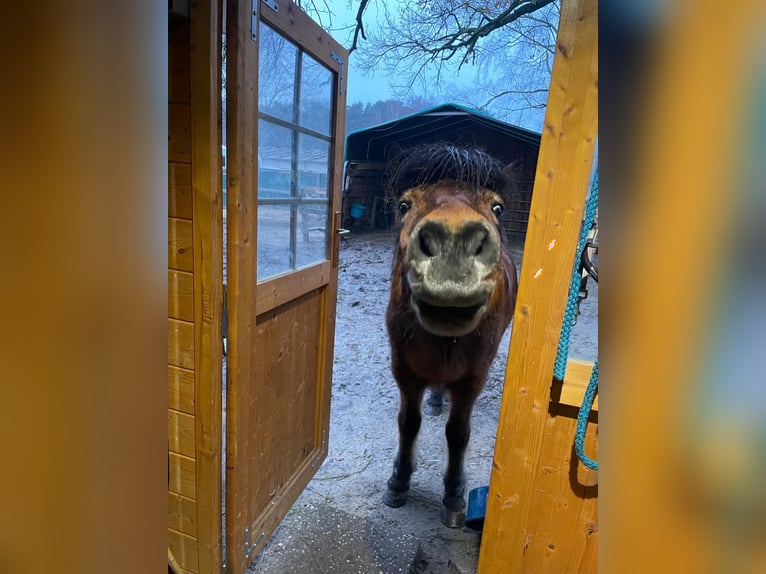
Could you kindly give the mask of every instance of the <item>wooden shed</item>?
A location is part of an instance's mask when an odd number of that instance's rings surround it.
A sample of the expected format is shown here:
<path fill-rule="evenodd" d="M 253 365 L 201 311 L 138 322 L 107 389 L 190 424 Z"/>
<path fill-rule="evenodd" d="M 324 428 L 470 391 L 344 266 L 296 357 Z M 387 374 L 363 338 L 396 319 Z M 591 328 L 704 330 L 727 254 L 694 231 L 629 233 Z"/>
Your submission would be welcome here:
<path fill-rule="evenodd" d="M 393 219 L 391 207 L 384 202 L 383 176 L 386 162 L 401 147 L 438 142 L 448 142 L 460 145 L 478 146 L 507 164 L 512 164 L 517 180 L 517 188 L 507 203 L 502 223 L 509 238 L 523 239 L 526 232 L 541 136 L 540 134 L 499 120 L 482 111 L 451 103 L 447 103 L 411 114 L 392 121 L 350 133 L 347 137 L 345 156 L 346 161 L 343 194 L 344 225 L 362 227 L 387 227 Z M 359 218 L 351 216 L 352 205 L 365 206 Z"/>

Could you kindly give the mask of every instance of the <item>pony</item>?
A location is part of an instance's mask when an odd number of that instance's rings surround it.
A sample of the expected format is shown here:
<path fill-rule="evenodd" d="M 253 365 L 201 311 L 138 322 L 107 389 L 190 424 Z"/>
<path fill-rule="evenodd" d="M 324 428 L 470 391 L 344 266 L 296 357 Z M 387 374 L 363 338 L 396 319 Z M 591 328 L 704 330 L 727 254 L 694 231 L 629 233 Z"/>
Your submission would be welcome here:
<path fill-rule="evenodd" d="M 480 148 L 438 143 L 403 149 L 386 169 L 387 196 L 394 202 L 398 229 L 392 264 L 390 295 L 386 313 L 386 324 L 391 350 L 391 371 L 401 393 L 397 422 L 399 436 L 398 447 L 383 502 L 390 507 L 401 507 L 406 501 L 414 464 L 414 444 L 421 425 L 421 406 L 426 389 L 431 389 L 426 413 L 440 413 L 444 393 L 448 393 L 451 405 L 445 431 L 448 448 L 448 461 L 444 477 L 442 520 L 447 527 L 460 528 L 465 520 L 465 489 L 464 456 L 470 435 L 470 419 L 475 401 L 485 385 L 488 372 L 502 336 L 512 319 L 517 289 L 516 268 L 506 245 L 500 221 L 504 206 L 504 196 L 514 184 L 511 170 Z"/>

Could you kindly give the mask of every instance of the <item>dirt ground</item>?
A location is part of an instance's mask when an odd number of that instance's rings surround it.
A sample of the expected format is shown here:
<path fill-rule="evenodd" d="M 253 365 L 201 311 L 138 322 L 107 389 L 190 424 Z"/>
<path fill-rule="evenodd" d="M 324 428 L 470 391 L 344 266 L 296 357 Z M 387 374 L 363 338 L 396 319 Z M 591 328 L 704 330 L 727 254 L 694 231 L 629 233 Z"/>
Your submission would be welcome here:
<path fill-rule="evenodd" d="M 341 246 L 329 452 L 326 460 L 250 569 L 250 573 L 323 572 L 322 561 L 312 561 L 311 556 L 333 551 L 322 538 L 322 524 L 339 526 L 342 538 L 344 529 L 365 529 L 393 539 L 393 558 L 381 558 L 378 552 L 374 567 L 349 553 L 332 572 L 362 572 L 475 573 L 481 536 L 472 530 L 447 528 L 440 522 L 442 475 L 446 462 L 446 441 L 444 437 L 447 409 L 440 416 L 425 416 L 417 443 L 417 464 L 407 504 L 395 510 L 381 502 L 397 445 L 396 418 L 399 392 L 389 370 L 389 351 L 384 319 L 388 296 L 391 254 L 394 241 L 393 232 L 355 233 L 345 238 Z M 504 336 L 484 391 L 476 403 L 472 418 L 472 433 L 466 456 L 467 490 L 489 483 L 511 326 Z M 597 353 L 597 285 L 590 281 L 590 293 L 574 330 L 570 356 L 594 360 Z M 396 553 L 413 555 L 408 571 L 396 561 Z M 520 270 L 522 247 L 511 247 L 514 258 Z"/>

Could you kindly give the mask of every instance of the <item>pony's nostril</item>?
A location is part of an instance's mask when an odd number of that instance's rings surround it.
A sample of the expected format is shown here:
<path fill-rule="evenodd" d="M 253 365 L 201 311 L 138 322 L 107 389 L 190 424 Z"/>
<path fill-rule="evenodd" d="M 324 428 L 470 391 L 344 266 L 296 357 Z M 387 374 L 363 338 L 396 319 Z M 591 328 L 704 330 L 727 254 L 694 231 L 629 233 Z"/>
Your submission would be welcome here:
<path fill-rule="evenodd" d="M 444 231 L 441 226 L 432 222 L 428 222 L 418 231 L 418 245 L 420 253 L 427 258 L 432 258 L 441 255 L 443 249 Z"/>
<path fill-rule="evenodd" d="M 425 233 L 421 233 L 419 237 L 420 243 L 420 249 L 423 254 L 427 257 L 434 257 L 435 254 L 431 244 L 430 246 L 429 243 L 432 243 L 432 239 L 428 237 Z"/>
<path fill-rule="evenodd" d="M 489 235 L 485 229 L 482 228 L 470 230 L 466 239 L 466 254 L 470 256 L 477 257 L 481 256 L 490 241 Z"/>

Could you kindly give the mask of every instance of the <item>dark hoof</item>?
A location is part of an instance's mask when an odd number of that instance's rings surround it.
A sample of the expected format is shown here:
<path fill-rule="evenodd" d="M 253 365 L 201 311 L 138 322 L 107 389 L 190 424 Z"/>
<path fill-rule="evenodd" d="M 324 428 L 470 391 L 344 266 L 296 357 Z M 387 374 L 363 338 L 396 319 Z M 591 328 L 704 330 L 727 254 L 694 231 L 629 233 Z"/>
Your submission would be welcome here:
<path fill-rule="evenodd" d="M 444 400 L 444 392 L 440 391 L 433 391 L 432 389 L 429 393 L 425 402 L 423 410 L 424 414 L 431 416 L 437 416 L 442 413 Z"/>
<path fill-rule="evenodd" d="M 443 411 L 442 404 L 434 405 L 428 402 L 426 402 L 423 409 L 424 414 L 430 416 L 437 416 L 441 415 Z"/>
<path fill-rule="evenodd" d="M 392 508 L 396 508 L 400 507 L 404 505 L 407 499 L 407 491 L 402 492 L 398 492 L 388 489 L 383 496 L 383 503 L 388 506 Z"/>
<path fill-rule="evenodd" d="M 442 521 L 444 525 L 450 528 L 462 528 L 465 520 L 466 514 L 464 510 L 451 510 L 444 507 L 442 513 Z"/>

